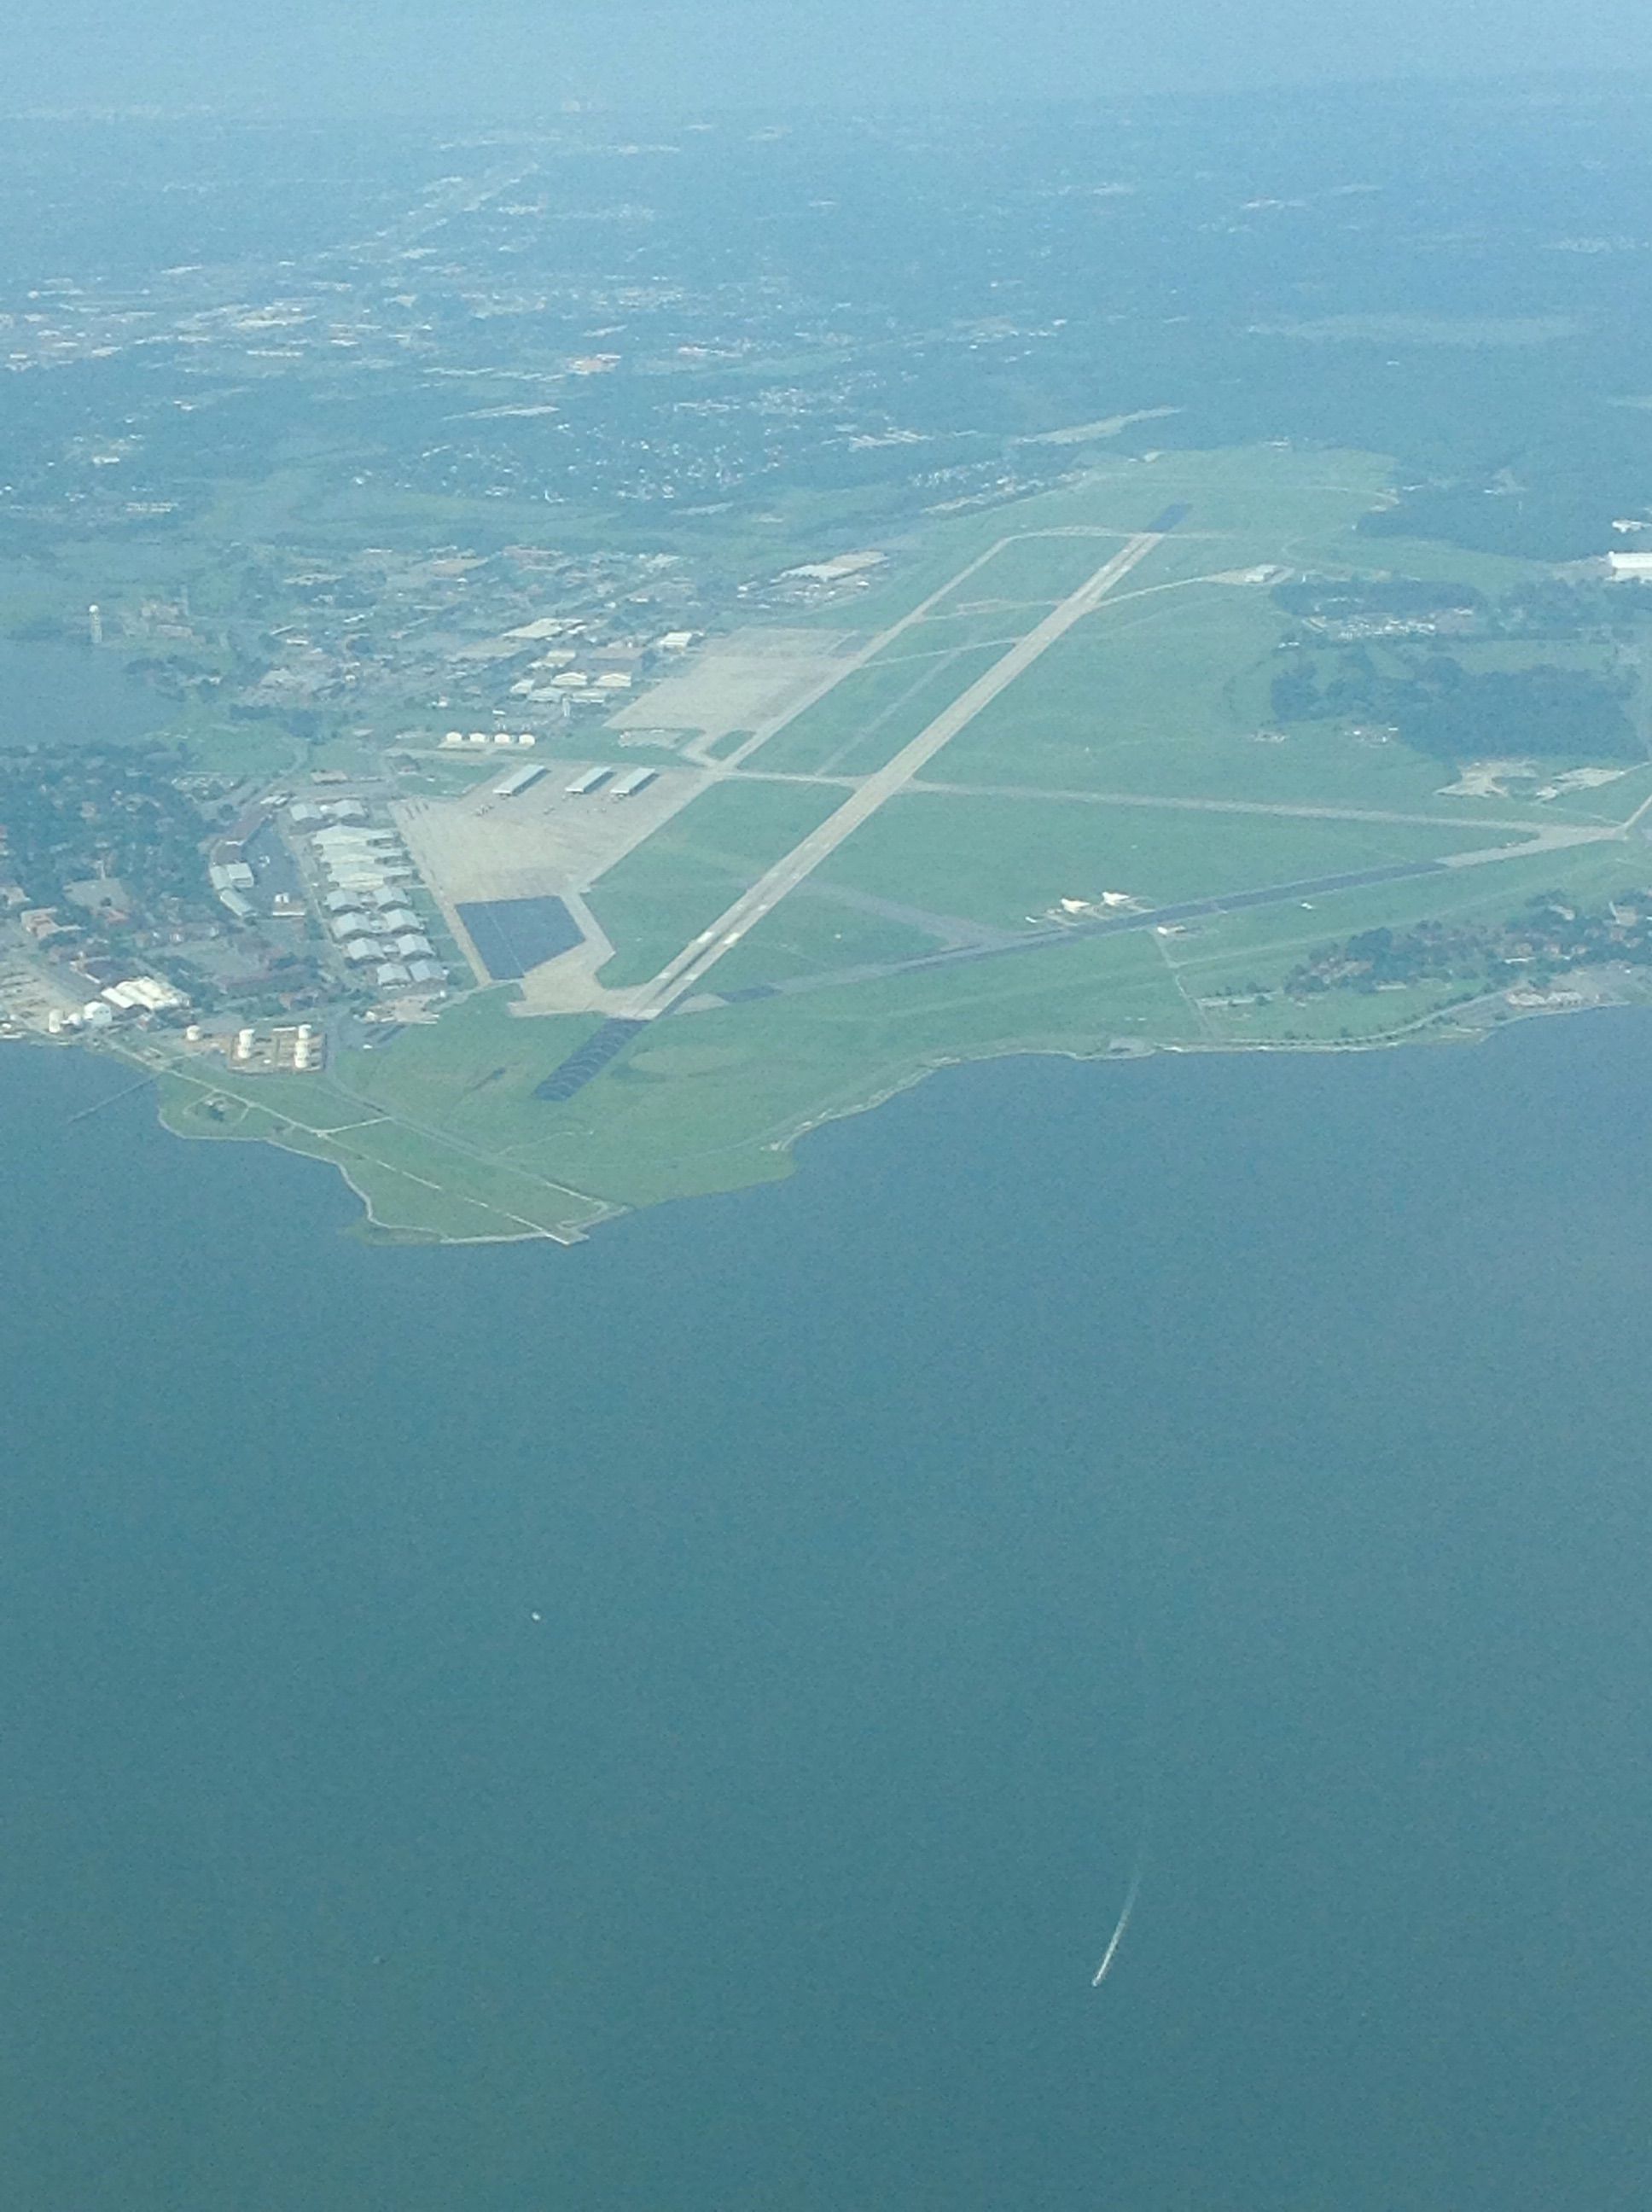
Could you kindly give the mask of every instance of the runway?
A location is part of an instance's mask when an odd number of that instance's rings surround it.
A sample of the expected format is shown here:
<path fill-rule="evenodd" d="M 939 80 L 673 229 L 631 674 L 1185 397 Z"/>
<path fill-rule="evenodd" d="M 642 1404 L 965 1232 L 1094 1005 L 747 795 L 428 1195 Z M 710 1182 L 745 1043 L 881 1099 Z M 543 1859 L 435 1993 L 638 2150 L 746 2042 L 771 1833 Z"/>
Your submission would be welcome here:
<path fill-rule="evenodd" d="M 1112 591 L 1133 569 L 1163 542 L 1163 532 L 1148 532 L 1133 538 L 884 766 L 871 775 L 829 817 L 737 899 L 720 917 L 634 995 L 628 1011 L 639 1019 L 653 1019 L 695 988 L 724 955 L 895 795 L 912 781 L 944 747 Z"/>

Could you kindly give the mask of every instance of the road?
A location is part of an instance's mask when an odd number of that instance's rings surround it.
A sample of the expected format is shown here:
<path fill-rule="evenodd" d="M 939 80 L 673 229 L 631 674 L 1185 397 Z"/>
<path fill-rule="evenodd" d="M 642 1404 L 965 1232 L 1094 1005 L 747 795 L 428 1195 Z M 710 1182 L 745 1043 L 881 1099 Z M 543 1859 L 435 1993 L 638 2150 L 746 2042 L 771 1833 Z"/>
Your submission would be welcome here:
<path fill-rule="evenodd" d="M 866 777 L 835 811 L 738 897 L 713 925 L 629 998 L 626 1011 L 636 1018 L 653 1019 L 695 987 L 723 956 L 926 767 L 947 744 L 1085 616 L 1163 541 L 1163 533 L 1149 532 L 1133 537 L 879 769 Z"/>

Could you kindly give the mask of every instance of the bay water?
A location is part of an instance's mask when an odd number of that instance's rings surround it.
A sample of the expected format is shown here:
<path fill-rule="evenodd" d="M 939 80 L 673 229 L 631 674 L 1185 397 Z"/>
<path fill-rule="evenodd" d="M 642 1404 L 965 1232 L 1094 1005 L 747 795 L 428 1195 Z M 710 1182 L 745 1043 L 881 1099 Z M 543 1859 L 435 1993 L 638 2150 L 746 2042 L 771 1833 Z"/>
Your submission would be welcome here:
<path fill-rule="evenodd" d="M 1479 1050 L 959 1070 L 807 1142 L 788 1184 L 628 1218 L 580 1249 L 383 1249 L 349 1236 L 355 1201 L 321 1170 L 264 1150 L 169 1139 L 125 1070 L 69 1053 L 0 1052 L 0 2202 L 25 2212 L 1628 2212 L 1648 2203 L 1652 1457 L 1652 1024 L 1611 1015 L 1528 1026 Z M 1090 1983 L 1138 1869 L 1136 1905 L 1104 1983 Z"/>
<path fill-rule="evenodd" d="M 129 671 L 113 651 L 98 652 L 82 641 L 21 640 L 0 636 L 0 752 L 32 746 L 76 747 L 113 742 L 128 743 L 149 736 L 178 717 L 179 708 Z"/>

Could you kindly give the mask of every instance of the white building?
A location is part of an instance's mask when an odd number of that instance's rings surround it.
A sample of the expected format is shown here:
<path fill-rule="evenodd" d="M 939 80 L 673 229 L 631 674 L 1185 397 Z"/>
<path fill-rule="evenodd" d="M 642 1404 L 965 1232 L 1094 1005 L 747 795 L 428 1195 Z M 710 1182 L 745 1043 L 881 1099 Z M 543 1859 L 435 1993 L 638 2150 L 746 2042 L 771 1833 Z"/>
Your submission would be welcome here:
<path fill-rule="evenodd" d="M 160 979 L 150 976 L 137 976 L 106 988 L 101 996 L 112 1005 L 124 1011 L 160 1012 L 184 1006 L 188 1003 L 183 994 Z"/>

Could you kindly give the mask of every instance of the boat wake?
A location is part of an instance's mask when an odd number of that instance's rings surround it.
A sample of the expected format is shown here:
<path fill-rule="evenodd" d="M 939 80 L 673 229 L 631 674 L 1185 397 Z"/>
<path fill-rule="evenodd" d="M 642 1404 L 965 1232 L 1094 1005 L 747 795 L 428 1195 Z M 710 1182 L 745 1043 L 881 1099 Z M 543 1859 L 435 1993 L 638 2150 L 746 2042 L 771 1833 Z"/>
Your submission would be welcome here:
<path fill-rule="evenodd" d="M 1098 1987 L 1103 1982 L 1113 1965 L 1126 1935 L 1134 1910 L 1143 1876 L 1145 1862 L 1145 1851 L 1138 1858 L 1118 1920 L 1092 1980 L 1092 1987 Z"/>

